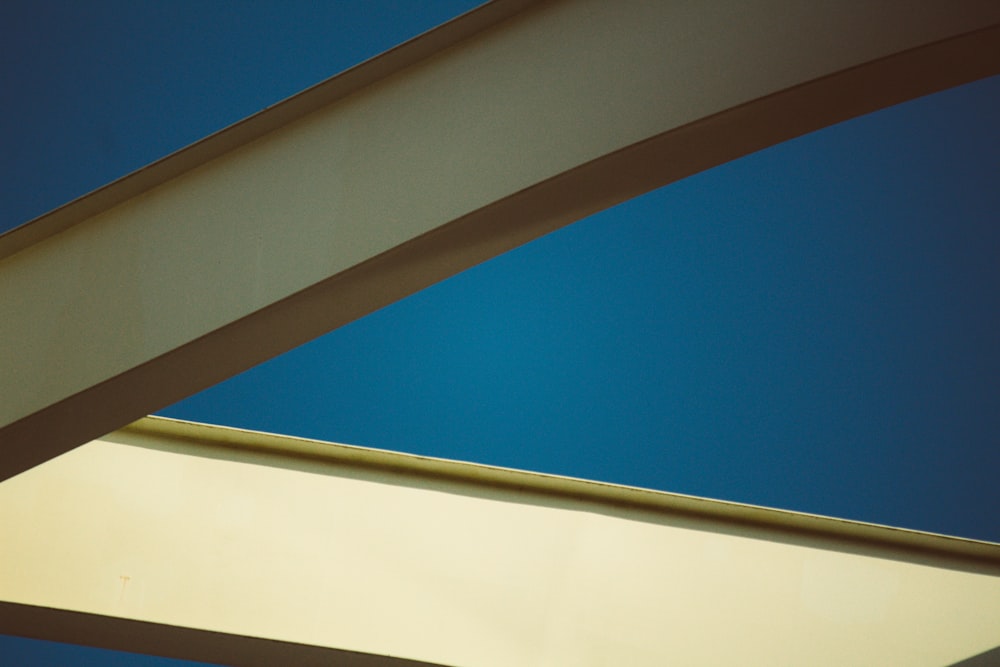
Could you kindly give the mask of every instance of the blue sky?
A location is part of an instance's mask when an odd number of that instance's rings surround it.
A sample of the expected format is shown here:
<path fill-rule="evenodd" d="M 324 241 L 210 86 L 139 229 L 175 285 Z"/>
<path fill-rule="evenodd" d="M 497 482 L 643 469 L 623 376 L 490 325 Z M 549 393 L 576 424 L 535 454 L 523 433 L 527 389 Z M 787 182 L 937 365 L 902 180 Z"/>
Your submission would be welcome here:
<path fill-rule="evenodd" d="M 1000 437 L 1000 141 L 1000 78 L 993 78 L 856 119 L 702 173 L 586 219 L 390 306 L 160 413 L 175 417 L 575 476 L 1000 541 Z M 474 6 L 475 2 L 102 2 L 93 4 L 6 1 L 0 9 L 0 83 L 6 93 L 0 130 L 0 230 L 20 224 Z M 45 645 L 7 638 L 8 650 L 42 651 L 20 665 L 67 664 L 63 658 L 44 658 Z M 82 652 L 73 664 L 139 664 L 88 659 Z"/>

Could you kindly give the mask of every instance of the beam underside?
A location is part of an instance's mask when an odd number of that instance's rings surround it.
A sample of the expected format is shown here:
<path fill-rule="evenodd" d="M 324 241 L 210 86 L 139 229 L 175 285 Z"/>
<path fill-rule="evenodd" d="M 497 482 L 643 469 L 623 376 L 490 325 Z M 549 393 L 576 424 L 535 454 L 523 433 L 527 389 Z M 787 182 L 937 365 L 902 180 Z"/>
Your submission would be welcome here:
<path fill-rule="evenodd" d="M 916 96 L 1000 71 L 1000 7 L 993 3 L 869 3 L 844 13 L 835 2 L 805 7 L 789 0 L 703 3 L 690 12 L 670 3 L 607 3 L 577 0 L 531 4 L 494 24 L 478 22 L 462 40 L 383 76 L 316 110 L 300 97 L 267 112 L 293 119 L 265 134 L 218 138 L 225 151 L 204 163 L 204 145 L 188 156 L 183 152 L 114 187 L 130 196 L 101 212 L 74 205 L 87 214 L 71 225 L 61 211 L 60 232 L 37 241 L 0 261 L 0 353 L 5 399 L 0 405 L 0 477 L 5 478 L 259 363 L 454 273 L 624 199 L 785 139 Z M 0 251 L 49 224 L 45 217 L 0 239 Z M 295 103 L 309 112 L 295 120 Z M 155 185 L 158 168 L 168 179 Z"/>

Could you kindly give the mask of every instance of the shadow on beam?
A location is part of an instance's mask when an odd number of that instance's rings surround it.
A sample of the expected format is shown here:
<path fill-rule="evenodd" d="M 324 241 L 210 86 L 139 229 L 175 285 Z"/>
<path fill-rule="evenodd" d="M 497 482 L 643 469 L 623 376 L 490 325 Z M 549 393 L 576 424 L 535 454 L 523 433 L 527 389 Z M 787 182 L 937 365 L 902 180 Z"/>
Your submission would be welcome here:
<path fill-rule="evenodd" d="M 272 667 L 276 665 L 295 665 L 303 667 L 325 667 L 332 665 L 347 667 L 441 667 L 435 664 L 420 661 L 221 633 L 6 602 L 0 602 L 0 633 L 28 638 L 72 643 L 91 647 L 146 654 L 176 659 L 223 664 L 235 667 Z"/>
<path fill-rule="evenodd" d="M 5 479 L 219 382 L 474 265 L 584 217 L 661 186 L 769 146 L 881 108 L 1000 73 L 1000 26 L 994 26 L 906 51 L 786 89 L 665 132 L 580 165 L 482 207 L 190 341 L 0 428 L 0 480 Z"/>
<path fill-rule="evenodd" d="M 976 655 L 951 665 L 948 667 L 1000 667 L 1000 646 Z"/>

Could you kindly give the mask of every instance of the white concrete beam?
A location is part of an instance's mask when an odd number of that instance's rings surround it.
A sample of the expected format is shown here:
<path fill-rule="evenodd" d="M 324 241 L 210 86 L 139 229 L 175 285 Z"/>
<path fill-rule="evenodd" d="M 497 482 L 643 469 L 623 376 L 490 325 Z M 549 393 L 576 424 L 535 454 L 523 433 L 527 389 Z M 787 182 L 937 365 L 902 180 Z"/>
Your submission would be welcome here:
<path fill-rule="evenodd" d="M 1000 601 L 1000 545 L 612 485 L 159 419 L 146 419 L 0 484 L 0 632 L 235 665 L 335 664 L 401 667 L 419 662 L 468 667 L 609 664 L 632 665 L 895 665 L 941 667 L 996 648 Z"/>
<path fill-rule="evenodd" d="M 839 0 L 708 0 L 700 2 L 561 0 L 534 2 L 499 0 L 0 238 L 0 478 L 7 477 L 259 363 L 454 273 L 602 208 L 763 147 L 886 105 L 1000 72 L 1000 4 L 992 0 L 873 0 L 848 6 Z"/>

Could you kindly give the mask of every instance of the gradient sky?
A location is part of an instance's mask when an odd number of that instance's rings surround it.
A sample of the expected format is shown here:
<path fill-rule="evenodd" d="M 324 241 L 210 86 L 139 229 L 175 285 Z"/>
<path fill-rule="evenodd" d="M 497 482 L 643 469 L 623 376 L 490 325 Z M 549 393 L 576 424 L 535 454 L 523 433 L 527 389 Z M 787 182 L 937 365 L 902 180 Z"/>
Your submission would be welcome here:
<path fill-rule="evenodd" d="M 1000 76 L 837 125 L 702 173 L 586 219 L 454 277 L 165 410 L 161 415 L 601 480 L 1000 541 L 1000 345 Z M 0 230 L 9 229 L 467 10 L 476 2 L 21 2 L 0 5 Z M 4 638 L 0 651 L 26 665 L 69 664 L 44 652 L 77 650 L 72 665 L 166 664 L 158 659 L 116 658 L 113 654 Z"/>

